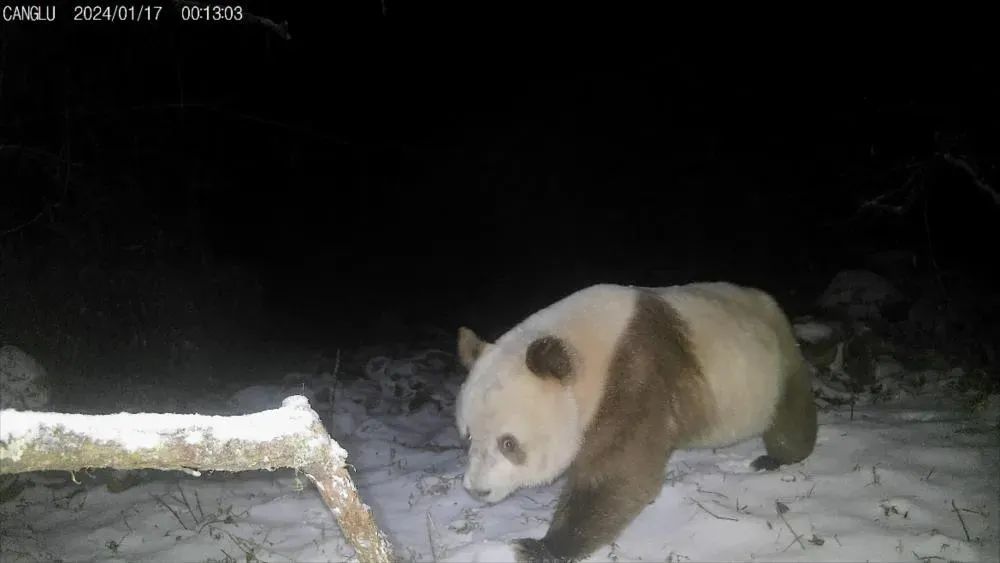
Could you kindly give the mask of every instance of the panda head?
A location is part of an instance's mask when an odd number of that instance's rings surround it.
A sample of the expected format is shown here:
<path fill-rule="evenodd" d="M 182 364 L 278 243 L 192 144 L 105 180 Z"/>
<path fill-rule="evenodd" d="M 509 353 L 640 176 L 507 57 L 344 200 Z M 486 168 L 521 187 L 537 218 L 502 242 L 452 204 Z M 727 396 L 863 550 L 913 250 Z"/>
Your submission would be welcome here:
<path fill-rule="evenodd" d="M 457 399 L 456 416 L 459 434 L 469 443 L 468 461 L 463 484 L 472 495 L 488 503 L 498 502 L 519 488 L 551 482 L 567 468 L 579 450 L 581 434 L 577 404 L 571 386 L 575 369 L 574 355 L 565 341 L 557 337 L 544 335 L 528 338 L 518 333 L 509 334 L 495 343 L 484 342 L 472 331 L 464 327 L 459 330 L 458 344 L 459 358 L 469 372 Z"/>

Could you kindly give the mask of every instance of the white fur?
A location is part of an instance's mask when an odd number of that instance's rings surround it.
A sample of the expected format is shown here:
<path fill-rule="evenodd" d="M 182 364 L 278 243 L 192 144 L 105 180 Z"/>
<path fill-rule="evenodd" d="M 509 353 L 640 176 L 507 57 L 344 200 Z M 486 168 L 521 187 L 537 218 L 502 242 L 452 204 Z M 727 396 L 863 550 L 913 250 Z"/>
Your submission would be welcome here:
<path fill-rule="evenodd" d="M 490 490 L 483 500 L 495 503 L 521 487 L 551 482 L 567 468 L 578 452 L 583 435 L 601 401 L 609 366 L 617 344 L 635 310 L 637 288 L 613 285 L 595 285 L 579 291 L 534 314 L 487 347 L 473 365 L 459 395 L 456 409 L 459 433 L 470 438 L 469 463 L 463 483 L 470 490 Z M 772 298 L 763 292 L 726 283 L 704 283 L 653 289 L 676 310 L 688 327 L 689 339 L 717 406 L 716 424 L 681 445 L 688 447 L 720 447 L 757 435 L 768 427 L 786 377 L 798 367 L 801 357 L 787 320 Z M 555 335 L 570 345 L 574 364 L 573 384 L 569 386 L 533 375 L 526 367 L 525 355 L 527 348 L 538 336 Z M 519 439 L 528 461 L 520 466 L 508 461 L 498 449 L 498 438 L 509 433 Z"/>
<path fill-rule="evenodd" d="M 800 367 L 801 357 L 789 324 L 776 302 L 764 292 L 723 282 L 713 282 L 663 288 L 656 290 L 677 312 L 688 326 L 690 342 L 712 394 L 716 408 L 715 425 L 682 445 L 686 447 L 723 447 L 761 434 L 770 426 L 775 407 L 783 391 L 785 379 Z"/>
<path fill-rule="evenodd" d="M 484 498 L 487 502 L 498 502 L 518 488 L 551 482 L 565 470 L 578 452 L 580 440 L 600 401 L 608 367 L 618 335 L 623 331 L 634 309 L 634 291 L 625 287 L 602 285 L 584 289 L 532 315 L 487 347 L 472 368 L 459 394 L 456 411 L 459 432 L 470 437 L 469 463 L 463 483 L 469 490 L 490 490 Z M 576 383 L 567 388 L 557 381 L 541 379 L 526 368 L 525 357 L 527 348 L 535 339 L 547 335 L 559 336 L 572 347 Z M 498 437 L 508 433 L 516 437 L 527 454 L 527 462 L 520 466 L 513 464 L 498 451 Z"/>

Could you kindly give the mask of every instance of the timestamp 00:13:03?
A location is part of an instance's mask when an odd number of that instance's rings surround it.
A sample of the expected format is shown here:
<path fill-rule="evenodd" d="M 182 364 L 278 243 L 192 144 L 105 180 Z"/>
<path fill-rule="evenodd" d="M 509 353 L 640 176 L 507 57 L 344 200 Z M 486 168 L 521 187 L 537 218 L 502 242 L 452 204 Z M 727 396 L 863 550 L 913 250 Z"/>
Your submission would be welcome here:
<path fill-rule="evenodd" d="M 241 22 L 244 18 L 244 12 L 242 6 L 236 5 L 196 5 L 182 4 L 179 11 L 180 19 L 185 22 Z"/>

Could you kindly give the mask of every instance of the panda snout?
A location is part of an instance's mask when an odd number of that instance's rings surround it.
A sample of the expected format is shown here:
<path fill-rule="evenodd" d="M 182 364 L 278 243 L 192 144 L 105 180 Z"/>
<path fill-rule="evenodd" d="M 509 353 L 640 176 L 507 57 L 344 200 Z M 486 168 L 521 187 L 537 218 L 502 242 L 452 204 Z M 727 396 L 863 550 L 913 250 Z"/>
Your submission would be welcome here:
<path fill-rule="evenodd" d="M 483 500 L 490 496 L 491 491 L 492 493 L 491 489 L 484 489 L 466 488 L 472 496 L 479 500 Z"/>
<path fill-rule="evenodd" d="M 483 501 L 488 497 L 492 490 L 491 489 L 477 488 L 473 485 L 467 475 L 463 480 L 463 485 L 464 487 L 470 495 L 478 500 Z"/>

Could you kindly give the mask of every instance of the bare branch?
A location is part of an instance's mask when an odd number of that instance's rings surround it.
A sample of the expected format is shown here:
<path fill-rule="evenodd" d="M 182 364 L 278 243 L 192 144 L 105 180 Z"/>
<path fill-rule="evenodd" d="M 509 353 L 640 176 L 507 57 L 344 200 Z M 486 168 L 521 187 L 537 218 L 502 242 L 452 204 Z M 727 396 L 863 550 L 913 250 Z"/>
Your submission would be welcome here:
<path fill-rule="evenodd" d="M 803 550 L 807 550 L 801 539 L 801 535 L 797 534 L 785 517 L 784 514 L 788 509 L 784 504 L 779 502 L 780 503 L 776 503 L 776 510 L 778 515 L 792 534 L 794 539 L 789 545 L 789 547 L 797 542 Z"/>
<path fill-rule="evenodd" d="M 917 183 L 917 179 L 921 178 L 922 166 L 907 166 L 911 170 L 902 186 L 882 193 L 862 203 L 859 210 L 871 209 L 901 216 L 906 214 L 915 204 L 923 188 L 922 183 Z M 902 195 L 902 202 L 894 204 L 889 201 L 898 195 Z"/>
<path fill-rule="evenodd" d="M 948 153 L 942 153 L 941 156 L 944 161 L 952 165 L 965 172 L 979 189 L 992 198 L 994 204 L 1000 206 L 1000 193 L 988 183 L 984 179 L 980 173 L 966 159 L 954 156 Z"/>
<path fill-rule="evenodd" d="M 972 541 L 967 527 L 959 509 L 958 509 L 954 500 L 952 500 L 951 503 L 953 510 L 957 516 L 960 522 L 967 540 L 968 541 Z"/>

